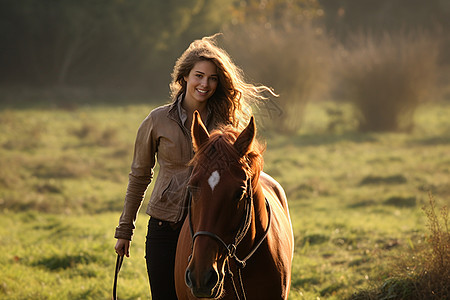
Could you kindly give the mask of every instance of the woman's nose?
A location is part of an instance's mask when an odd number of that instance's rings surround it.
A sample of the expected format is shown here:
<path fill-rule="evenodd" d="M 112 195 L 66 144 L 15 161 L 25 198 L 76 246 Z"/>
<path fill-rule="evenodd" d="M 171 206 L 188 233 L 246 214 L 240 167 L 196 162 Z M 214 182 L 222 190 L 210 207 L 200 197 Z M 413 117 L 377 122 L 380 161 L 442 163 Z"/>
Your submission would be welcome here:
<path fill-rule="evenodd" d="M 206 86 L 204 87 L 208 86 L 209 82 L 209 79 L 205 77 L 203 77 L 201 81 L 201 85 Z"/>

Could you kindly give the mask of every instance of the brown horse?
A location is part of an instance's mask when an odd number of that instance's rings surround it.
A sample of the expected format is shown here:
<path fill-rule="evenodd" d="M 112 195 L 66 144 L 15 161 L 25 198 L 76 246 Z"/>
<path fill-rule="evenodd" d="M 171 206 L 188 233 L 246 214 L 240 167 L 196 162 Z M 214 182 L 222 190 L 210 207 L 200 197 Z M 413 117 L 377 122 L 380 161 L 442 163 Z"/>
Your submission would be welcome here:
<path fill-rule="evenodd" d="M 225 299 L 287 299 L 290 287 L 293 250 L 293 235 L 286 197 L 282 187 L 273 179 L 262 171 L 262 151 L 255 139 L 256 130 L 253 116 L 247 127 L 240 134 L 230 127 L 209 134 L 196 111 L 192 127 L 193 144 L 196 153 L 192 162 L 193 171 L 188 188 L 191 195 L 188 207 L 188 216 L 185 221 L 178 242 L 175 269 L 175 282 L 178 299 L 218 298 Z"/>

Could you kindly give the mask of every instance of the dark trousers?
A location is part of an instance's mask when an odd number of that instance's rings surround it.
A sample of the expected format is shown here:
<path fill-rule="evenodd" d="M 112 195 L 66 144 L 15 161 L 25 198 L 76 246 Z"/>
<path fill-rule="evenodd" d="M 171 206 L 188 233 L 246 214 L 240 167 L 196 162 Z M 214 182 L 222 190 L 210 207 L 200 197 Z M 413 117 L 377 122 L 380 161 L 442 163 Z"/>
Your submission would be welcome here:
<path fill-rule="evenodd" d="M 181 226 L 174 227 L 171 223 L 150 217 L 146 240 L 146 262 L 152 298 L 152 300 L 177 300 L 174 279 L 174 271 L 176 248 Z"/>

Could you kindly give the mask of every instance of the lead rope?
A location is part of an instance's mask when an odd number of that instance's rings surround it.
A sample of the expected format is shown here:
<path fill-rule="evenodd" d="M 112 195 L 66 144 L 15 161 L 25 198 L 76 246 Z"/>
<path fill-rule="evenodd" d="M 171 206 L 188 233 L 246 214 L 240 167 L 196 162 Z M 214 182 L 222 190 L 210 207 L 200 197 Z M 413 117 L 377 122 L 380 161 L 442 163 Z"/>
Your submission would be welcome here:
<path fill-rule="evenodd" d="M 268 224 L 264 234 L 257 244 L 249 254 L 242 260 L 237 257 L 235 252 L 236 248 L 235 247 L 233 251 L 229 249 L 229 258 L 227 261 L 227 273 L 229 274 L 237 300 L 240 300 L 239 294 L 238 290 L 234 281 L 234 276 L 229 265 L 229 259 L 234 259 L 237 268 L 240 287 L 241 293 L 242 291 L 243 300 L 246 300 L 246 295 L 242 278 L 242 270 L 246 265 L 246 261 L 255 253 L 267 236 L 271 225 L 272 215 L 270 205 L 266 197 L 266 206 L 268 213 Z"/>
<path fill-rule="evenodd" d="M 239 292 L 236 286 L 234 279 L 234 275 L 231 270 L 229 264 L 229 260 L 227 260 L 226 270 L 227 276 L 228 274 L 232 283 L 233 289 L 237 300 L 240 300 Z M 241 268 L 238 267 L 238 275 L 241 292 L 242 292 L 243 300 L 246 300 L 246 296 L 243 284 L 241 272 Z"/>
<path fill-rule="evenodd" d="M 113 294 L 112 298 L 113 300 L 117 300 L 117 287 L 118 275 L 122 265 L 123 261 L 123 256 L 121 256 L 118 254 L 117 256 L 115 268 L 115 274 L 113 288 Z"/>
<path fill-rule="evenodd" d="M 229 275 L 230 279 L 232 283 L 234 292 L 237 300 L 240 300 L 239 294 L 236 286 L 234 280 L 234 275 L 231 270 L 229 264 L 229 260 L 227 260 L 226 263 L 226 275 Z M 244 294 L 244 299 L 245 297 L 245 292 Z"/>

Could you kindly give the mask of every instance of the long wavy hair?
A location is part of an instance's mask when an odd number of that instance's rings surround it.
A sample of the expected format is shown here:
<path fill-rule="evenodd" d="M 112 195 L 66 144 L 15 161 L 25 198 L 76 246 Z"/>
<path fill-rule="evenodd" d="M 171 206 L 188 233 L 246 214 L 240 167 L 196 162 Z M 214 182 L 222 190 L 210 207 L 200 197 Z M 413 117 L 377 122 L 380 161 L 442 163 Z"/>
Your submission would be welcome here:
<path fill-rule="evenodd" d="M 172 81 L 170 85 L 172 101 L 176 101 L 180 95 L 185 94 L 187 84 L 184 78 L 188 76 L 195 64 L 200 61 L 210 61 L 216 65 L 218 73 L 219 82 L 216 90 L 212 97 L 208 100 L 208 106 L 211 110 L 219 124 L 232 126 L 241 129 L 248 121 L 251 115 L 251 105 L 258 102 L 266 99 L 263 93 L 267 92 L 275 96 L 274 92 L 269 87 L 262 85 L 256 86 L 246 82 L 242 71 L 232 60 L 228 53 L 216 45 L 216 38 L 219 34 L 193 41 L 185 52 L 180 56 L 176 62 L 172 75 Z"/>

